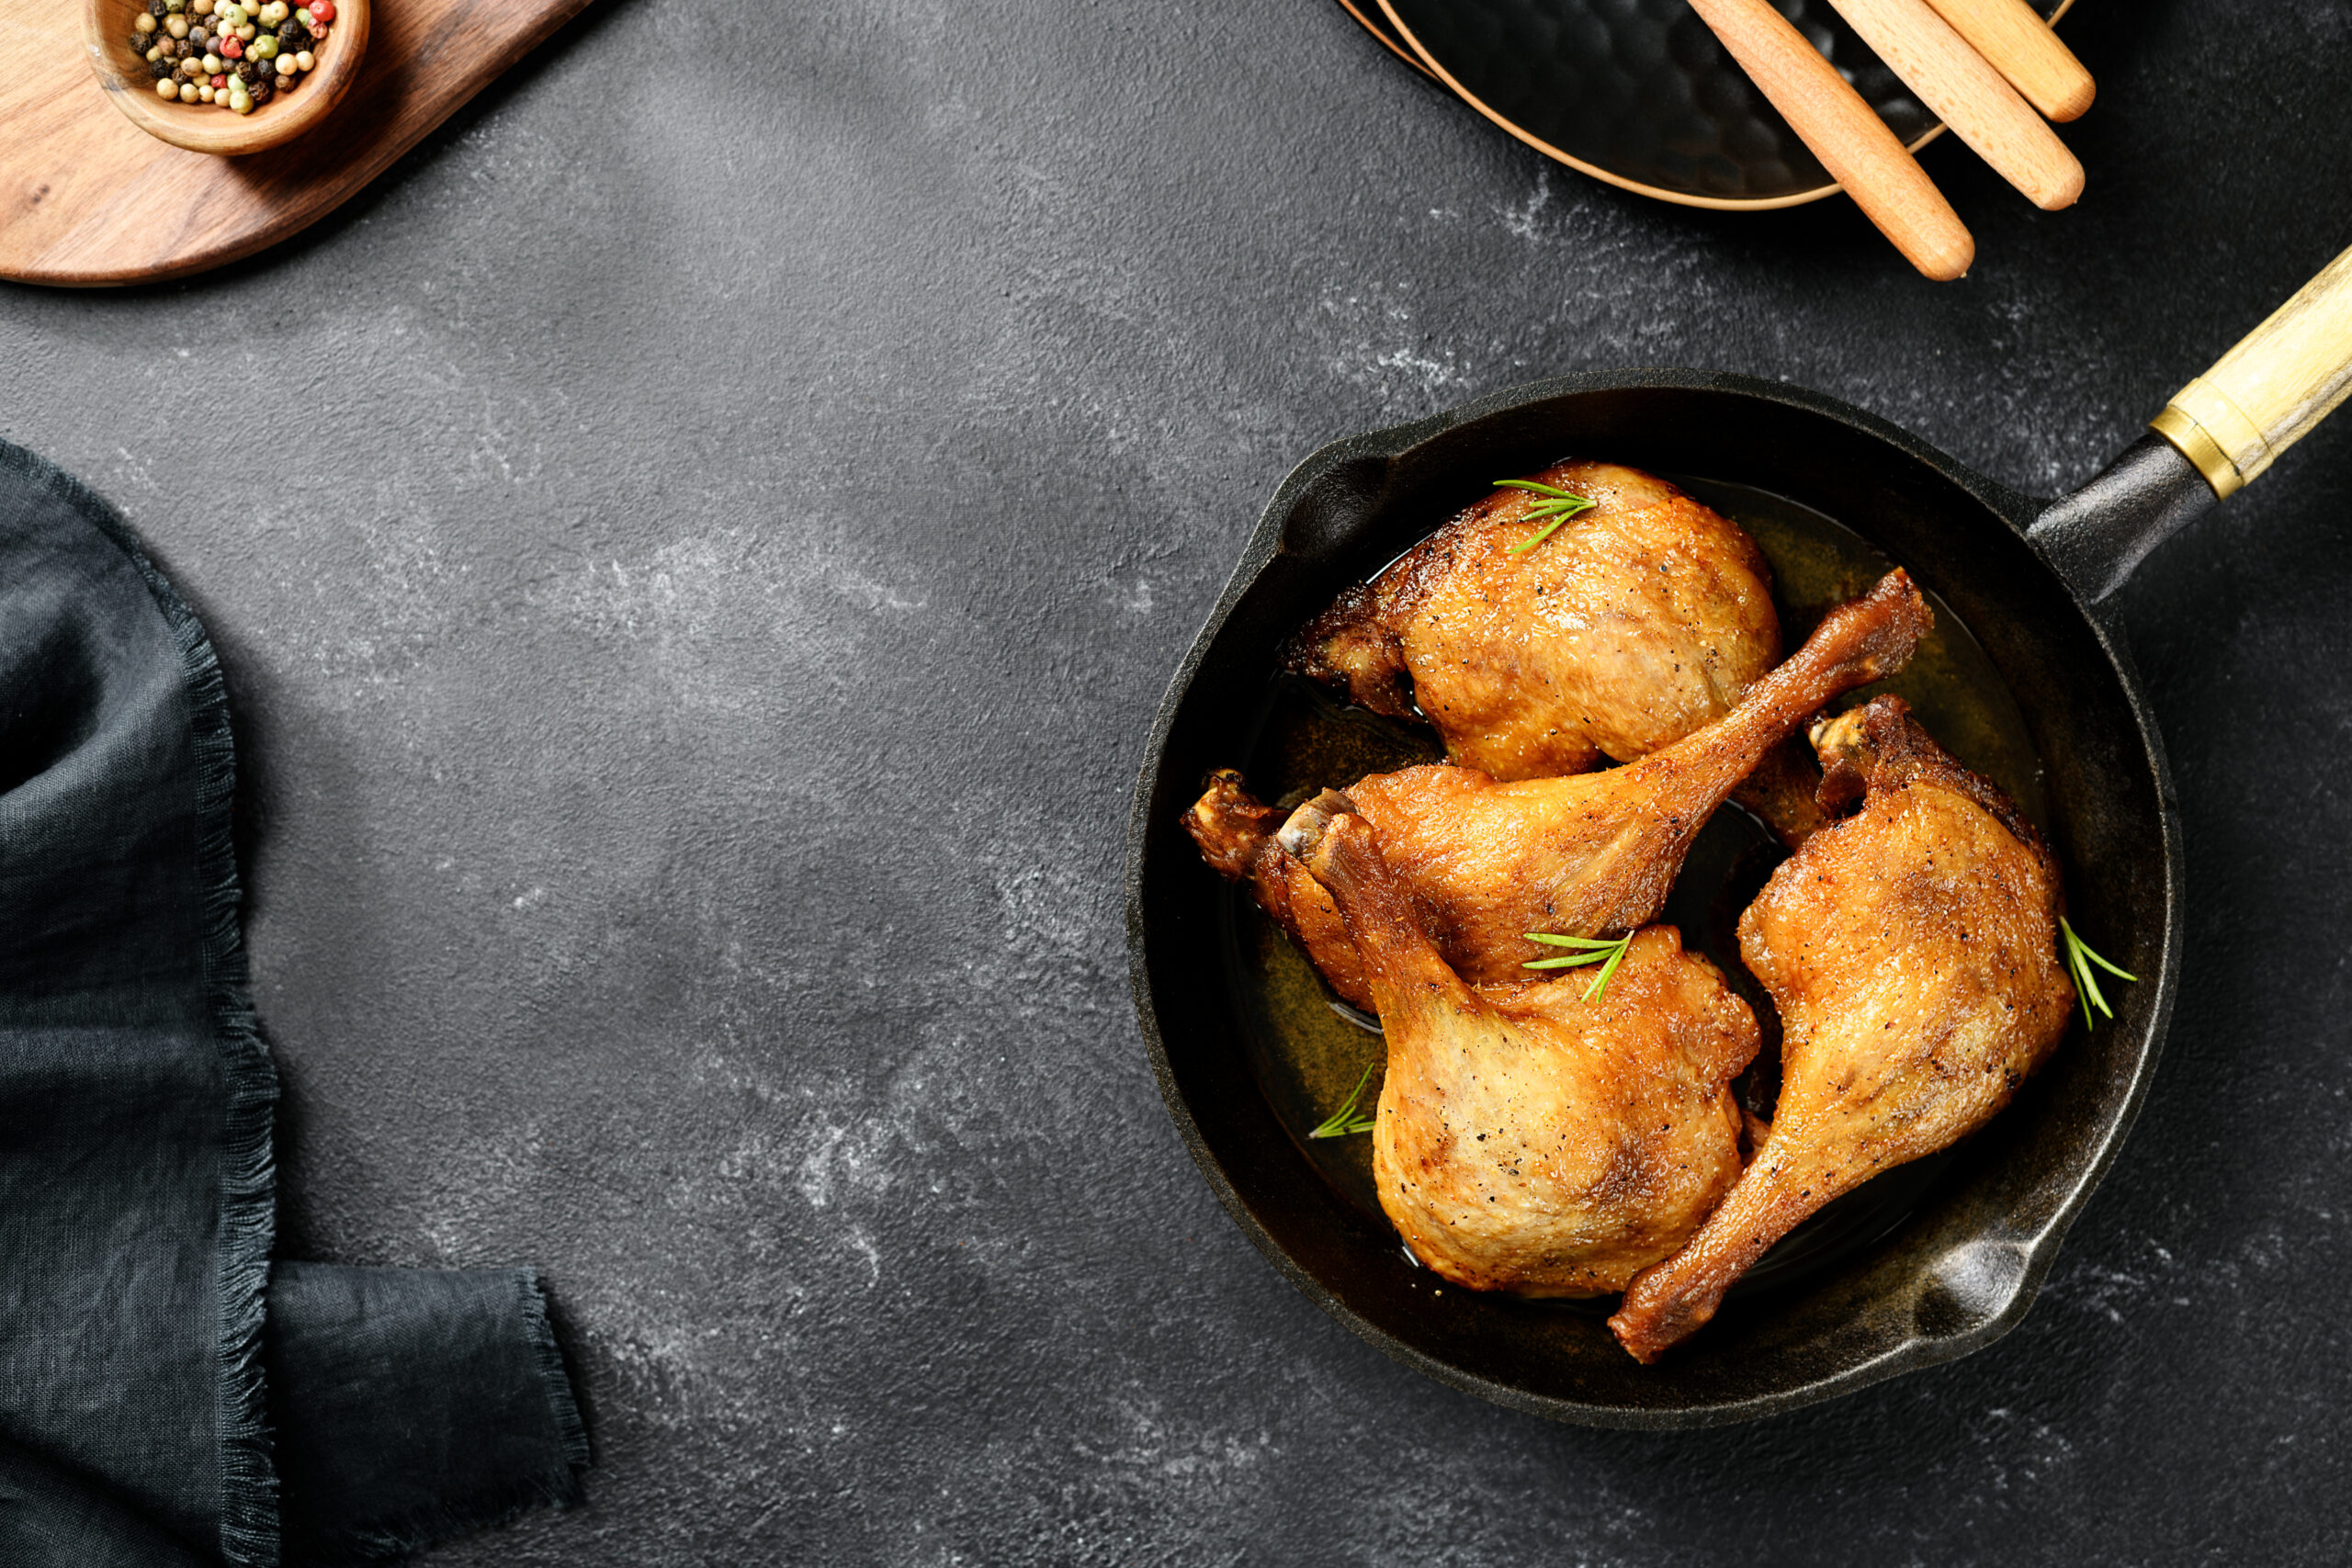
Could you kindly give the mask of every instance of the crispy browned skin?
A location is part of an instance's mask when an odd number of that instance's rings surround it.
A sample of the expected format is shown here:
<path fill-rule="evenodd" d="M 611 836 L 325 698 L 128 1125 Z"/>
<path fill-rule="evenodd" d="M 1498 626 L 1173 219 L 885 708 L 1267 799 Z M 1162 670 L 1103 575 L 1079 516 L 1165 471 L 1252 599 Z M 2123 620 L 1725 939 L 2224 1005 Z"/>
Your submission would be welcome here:
<path fill-rule="evenodd" d="M 1876 1174 L 1944 1147 L 1985 1123 L 2049 1055 L 2064 1032 L 2075 994 L 2057 957 L 2060 876 L 2045 843 L 2000 791 L 1942 751 L 1894 697 L 1883 696 L 1825 727 L 1820 739 L 1829 802 L 1865 791 L 1860 813 L 1824 829 L 1779 869 L 1739 922 L 1743 958 L 1777 1003 L 1784 1028 L 1783 1087 L 1769 1136 L 1728 1199 L 1679 1255 L 1637 1278 L 1611 1325 L 1626 1349 L 1646 1363 L 1712 1319 L 1726 1290 L 1775 1242 L 1817 1209 Z"/>
<path fill-rule="evenodd" d="M 1510 554 L 1544 526 L 1528 513 L 1539 498 L 1521 490 L 1498 490 L 1469 508 L 1368 583 L 1351 590 L 1297 636 L 1288 667 L 1345 689 L 1358 704 L 1395 717 L 1424 717 L 1441 732 L 1450 760 L 1507 782 L 1586 772 L 1603 756 L 1625 762 L 1650 754 L 1723 716 L 1781 657 L 1768 566 L 1754 541 L 1734 524 L 1654 475 L 1613 464 L 1569 460 L 1528 477 L 1596 502 L 1521 556 Z"/>
<path fill-rule="evenodd" d="M 1446 959 L 1473 985 L 1516 980 L 1522 962 L 1544 953 L 1524 932 L 1589 936 L 1634 929 L 1655 917 L 1704 819 L 1771 750 L 1834 696 L 1898 671 L 1930 622 L 1926 605 L 1905 574 L 1895 570 L 1864 597 L 1834 609 L 1797 653 L 1753 686 L 1724 717 L 1638 763 L 1591 774 L 1501 784 L 1480 771 L 1438 764 L 1367 777 L 1349 788 Z M 1368 1006 L 1360 962 L 1336 910 L 1296 861 L 1265 840 L 1270 810 L 1245 793 L 1238 773 L 1217 773 L 1185 821 L 1206 859 L 1230 878 L 1248 878 L 1261 907 L 1295 937 L 1337 991 L 1358 1006 Z"/>
<path fill-rule="evenodd" d="M 1619 1292 L 1636 1271 L 1676 1250 L 1731 1187 L 1740 1171 L 1741 1117 L 1727 1085 L 1756 1054 L 1759 1035 L 1753 1015 L 1705 959 L 1684 953 L 1673 927 L 1640 931 L 1600 998 L 1582 1000 L 1591 976 L 1473 989 L 1453 974 L 1417 924 L 1412 907 L 1375 847 L 1371 829 L 1329 792 L 1294 816 L 1281 835 L 1286 848 L 1335 897 L 1355 935 L 1385 1037 L 1388 1065 L 1372 1139 L 1379 1201 L 1417 1258 L 1449 1280 L 1471 1288 L 1539 1296 L 1584 1296 Z"/>
<path fill-rule="evenodd" d="M 1273 836 L 1285 815 L 1248 795 L 1241 773 L 1221 769 L 1211 775 L 1202 796 L 1185 815 L 1184 826 L 1201 850 L 1204 859 L 1228 880 L 1247 882 L 1261 908 L 1299 943 L 1337 994 L 1355 1006 L 1370 1011 L 1374 1005 L 1355 945 L 1334 900 L 1303 866 L 1280 848 Z"/>
<path fill-rule="evenodd" d="M 1835 609 L 1797 654 L 1751 687 L 1729 715 L 1638 762 L 1591 774 L 1501 784 L 1477 771 L 1440 764 L 1362 779 L 1347 792 L 1379 837 L 1382 852 L 1422 912 L 1425 926 L 1453 965 L 1473 985 L 1508 981 L 1542 951 L 1524 932 L 1595 936 L 1634 929 L 1655 917 L 1704 820 L 1761 759 L 1831 698 L 1898 670 L 1928 624 L 1928 612 L 1906 576 L 1891 572 L 1869 596 Z"/>

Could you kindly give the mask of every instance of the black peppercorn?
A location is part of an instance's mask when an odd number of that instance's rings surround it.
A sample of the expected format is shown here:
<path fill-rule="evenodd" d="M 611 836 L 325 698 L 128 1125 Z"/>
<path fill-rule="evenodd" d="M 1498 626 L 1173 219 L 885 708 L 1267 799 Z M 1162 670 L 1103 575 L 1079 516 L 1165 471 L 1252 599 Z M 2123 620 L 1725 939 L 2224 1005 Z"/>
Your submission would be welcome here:
<path fill-rule="evenodd" d="M 231 68 L 231 73 L 241 80 L 250 84 L 255 79 L 259 70 L 258 62 L 249 59 L 240 59 Z"/>
<path fill-rule="evenodd" d="M 310 31 L 298 21 L 290 18 L 278 28 L 277 34 L 281 51 L 285 52 L 295 52 L 310 47 L 314 40 Z"/>
<path fill-rule="evenodd" d="M 146 62 L 153 77 L 157 80 L 166 79 L 175 74 L 175 64 L 168 60 L 160 59 Z"/>
<path fill-rule="evenodd" d="M 254 78 L 249 85 L 249 94 L 256 106 L 268 102 L 274 91 L 271 83 L 275 73 L 266 73 Z"/>
<path fill-rule="evenodd" d="M 128 39 L 129 46 L 134 53 L 143 57 L 146 51 L 152 45 L 152 40 L 145 36 L 133 33 Z"/>
<path fill-rule="evenodd" d="M 146 7 L 147 13 L 159 20 L 168 14 L 168 8 L 164 0 L 149 0 Z"/>

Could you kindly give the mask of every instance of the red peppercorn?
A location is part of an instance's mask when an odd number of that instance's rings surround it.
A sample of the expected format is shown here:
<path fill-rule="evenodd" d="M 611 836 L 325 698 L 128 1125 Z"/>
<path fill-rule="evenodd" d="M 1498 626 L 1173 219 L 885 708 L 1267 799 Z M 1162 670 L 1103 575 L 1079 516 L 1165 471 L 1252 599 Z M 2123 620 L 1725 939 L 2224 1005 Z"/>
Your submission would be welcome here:
<path fill-rule="evenodd" d="M 225 87 L 228 80 L 226 73 L 210 77 L 210 84 L 216 90 Z"/>
<path fill-rule="evenodd" d="M 221 56 L 230 60 L 242 59 L 243 52 L 243 48 L 239 39 L 232 35 L 223 39 L 219 46 L 219 51 Z"/>
<path fill-rule="evenodd" d="M 335 8 L 333 0 L 316 0 L 310 7 L 312 16 L 316 20 L 323 22 L 332 22 L 335 15 Z"/>

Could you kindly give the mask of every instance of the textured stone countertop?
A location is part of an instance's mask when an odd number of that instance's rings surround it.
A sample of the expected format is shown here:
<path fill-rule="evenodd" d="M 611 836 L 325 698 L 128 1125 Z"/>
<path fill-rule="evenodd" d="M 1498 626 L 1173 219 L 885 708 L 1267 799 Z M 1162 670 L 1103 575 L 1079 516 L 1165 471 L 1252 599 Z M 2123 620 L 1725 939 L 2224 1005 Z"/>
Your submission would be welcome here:
<path fill-rule="evenodd" d="M 1890 418 L 1997 479 L 2046 493 L 2086 478 L 2189 378 L 2352 239 L 2352 9 L 2332 0 L 2085 0 L 2066 27 L 2102 91 L 2069 137 L 2090 174 L 2077 210 L 2037 213 L 1947 138 L 1924 158 L 1978 233 L 1975 275 L 1943 288 L 1917 279 L 1845 204 L 1722 216 L 1647 202 L 1547 164 L 1401 69 L 1332 4 L 605 0 L 342 214 L 287 247 L 187 285 L 107 294 L 0 290 L 0 432 L 76 471 L 120 507 L 209 621 L 238 705 L 258 1005 L 284 1071 L 285 1252 L 351 1262 L 543 1266 L 582 1380 L 599 1451 L 590 1505 L 444 1550 L 434 1562 L 608 1568 L 708 1563 L 2323 1563 L 2352 1556 L 2352 427 L 2341 419 L 2149 561 L 2123 601 L 2182 795 L 2191 893 L 2182 1001 L 2146 1111 L 2023 1327 L 1980 1355 L 1781 1419 L 1677 1437 L 1561 1427 L 1486 1405 L 1385 1360 L 1283 1282 L 1219 1210 L 1159 1107 L 1128 998 L 1120 884 L 1127 797 L 1152 709 L 1268 493 L 1317 444 L 1553 372 L 1659 363 L 1800 381 Z"/>

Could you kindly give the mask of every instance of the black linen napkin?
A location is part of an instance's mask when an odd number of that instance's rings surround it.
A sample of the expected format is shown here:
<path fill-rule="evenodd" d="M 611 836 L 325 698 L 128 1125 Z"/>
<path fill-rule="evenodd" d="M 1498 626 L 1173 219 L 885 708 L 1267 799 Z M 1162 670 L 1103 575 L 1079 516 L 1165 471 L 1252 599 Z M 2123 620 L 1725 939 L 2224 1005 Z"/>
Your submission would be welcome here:
<path fill-rule="evenodd" d="M 272 1263 L 274 1073 L 248 1000 L 230 818 L 234 760 L 220 668 L 201 626 L 101 501 L 52 466 L 0 441 L 0 1565 L 253 1564 L 291 1562 L 381 1560 L 494 1521 L 537 1501 L 574 1501 L 587 1443 L 535 1277 L 526 1270 L 435 1271 Z"/>

